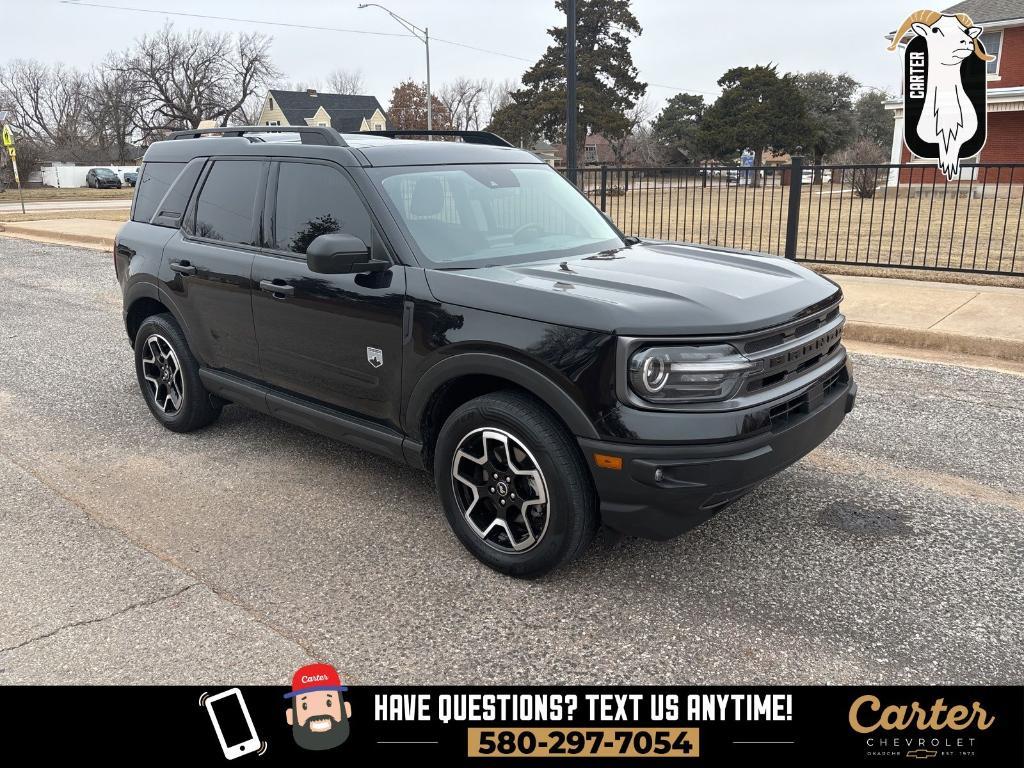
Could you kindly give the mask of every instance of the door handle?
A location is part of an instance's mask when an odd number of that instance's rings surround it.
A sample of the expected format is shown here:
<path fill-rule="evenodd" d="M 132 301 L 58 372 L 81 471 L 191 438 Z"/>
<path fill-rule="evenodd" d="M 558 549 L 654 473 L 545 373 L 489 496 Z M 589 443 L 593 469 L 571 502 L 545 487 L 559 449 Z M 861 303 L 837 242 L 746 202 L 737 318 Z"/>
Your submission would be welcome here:
<path fill-rule="evenodd" d="M 169 264 L 171 271 L 184 275 L 195 275 L 198 269 L 188 261 L 184 260 L 184 261 L 173 261 Z"/>
<path fill-rule="evenodd" d="M 294 294 L 294 287 L 286 284 L 282 281 L 274 280 L 260 280 L 260 286 L 261 290 L 274 294 L 276 298 L 283 298 Z"/>

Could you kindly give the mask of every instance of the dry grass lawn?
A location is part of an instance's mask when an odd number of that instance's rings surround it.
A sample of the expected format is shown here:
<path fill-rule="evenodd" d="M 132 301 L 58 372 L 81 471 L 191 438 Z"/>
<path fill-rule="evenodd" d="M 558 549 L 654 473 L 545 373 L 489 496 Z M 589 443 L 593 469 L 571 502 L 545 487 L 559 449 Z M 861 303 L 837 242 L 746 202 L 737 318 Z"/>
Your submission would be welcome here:
<path fill-rule="evenodd" d="M 60 189 L 45 187 L 23 189 L 25 202 L 81 200 L 131 199 L 134 189 L 126 186 L 118 189 L 64 188 Z M 16 187 L 9 187 L 4 191 L 0 193 L 0 203 L 17 203 L 21 201 Z"/>
<path fill-rule="evenodd" d="M 916 267 L 972 269 L 1024 274 L 1024 239 L 1020 230 L 1024 200 L 1020 186 L 1002 186 L 996 198 L 990 184 L 987 196 L 970 195 L 965 183 L 958 193 L 956 183 L 908 191 L 908 186 L 880 187 L 873 198 L 858 198 L 849 187 L 827 184 L 820 186 L 803 185 L 801 196 L 801 211 L 796 253 L 799 259 L 889 267 Z M 788 187 L 770 185 L 762 187 L 711 185 L 702 188 L 698 180 L 683 181 L 635 180 L 628 192 L 606 197 L 606 211 L 626 233 L 661 239 L 679 240 L 782 254 L 784 249 L 789 198 Z M 588 195 L 599 205 L 599 192 L 588 188 Z"/>
<path fill-rule="evenodd" d="M 25 221 L 63 219 L 83 219 L 117 221 L 127 221 L 129 212 L 127 209 L 72 210 L 64 211 L 30 211 L 25 214 L 9 212 L 0 212 L 0 223 L 7 222 L 13 223 Z"/>

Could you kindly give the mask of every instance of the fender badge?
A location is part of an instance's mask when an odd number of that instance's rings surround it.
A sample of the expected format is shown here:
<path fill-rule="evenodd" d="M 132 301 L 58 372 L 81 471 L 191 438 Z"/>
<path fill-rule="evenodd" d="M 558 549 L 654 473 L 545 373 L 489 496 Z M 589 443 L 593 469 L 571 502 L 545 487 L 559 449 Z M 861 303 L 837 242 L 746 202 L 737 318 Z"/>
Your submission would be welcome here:
<path fill-rule="evenodd" d="M 382 350 L 372 347 L 367 347 L 366 350 L 367 356 L 367 360 L 372 367 L 377 368 L 381 367 L 383 364 L 383 355 Z"/>

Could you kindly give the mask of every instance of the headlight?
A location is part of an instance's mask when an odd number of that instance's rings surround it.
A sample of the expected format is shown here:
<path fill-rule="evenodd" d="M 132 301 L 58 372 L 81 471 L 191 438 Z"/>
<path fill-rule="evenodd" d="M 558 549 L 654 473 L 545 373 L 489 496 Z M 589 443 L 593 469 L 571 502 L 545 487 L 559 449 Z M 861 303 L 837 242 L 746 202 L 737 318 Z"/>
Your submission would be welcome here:
<path fill-rule="evenodd" d="M 762 368 L 762 361 L 752 362 L 729 344 L 659 347 L 648 347 L 635 352 L 629 360 L 628 378 L 631 388 L 640 398 L 655 403 L 685 403 L 726 400 L 733 396 L 745 376 Z"/>

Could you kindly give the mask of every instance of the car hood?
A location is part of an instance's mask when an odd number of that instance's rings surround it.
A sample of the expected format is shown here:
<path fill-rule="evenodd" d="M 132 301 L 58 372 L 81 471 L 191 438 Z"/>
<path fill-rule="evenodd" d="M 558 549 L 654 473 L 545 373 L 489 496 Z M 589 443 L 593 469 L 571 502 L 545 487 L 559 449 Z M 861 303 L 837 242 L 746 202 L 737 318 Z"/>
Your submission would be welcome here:
<path fill-rule="evenodd" d="M 760 330 L 810 314 L 842 299 L 841 289 L 833 282 L 787 260 L 690 245 L 647 242 L 612 251 L 523 264 L 459 270 L 432 270 L 426 276 L 433 296 L 442 302 L 575 327 L 626 335 L 716 335 Z"/>

